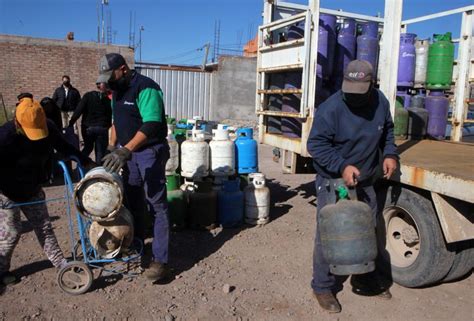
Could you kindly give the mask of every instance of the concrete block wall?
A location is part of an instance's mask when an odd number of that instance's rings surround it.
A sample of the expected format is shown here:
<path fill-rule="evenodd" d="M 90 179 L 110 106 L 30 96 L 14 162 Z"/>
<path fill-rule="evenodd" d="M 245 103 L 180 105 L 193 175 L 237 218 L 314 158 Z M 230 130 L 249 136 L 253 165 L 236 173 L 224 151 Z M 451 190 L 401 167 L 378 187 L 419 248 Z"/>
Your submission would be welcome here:
<path fill-rule="evenodd" d="M 255 113 L 256 75 L 256 67 L 257 65 L 256 58 L 223 56 L 219 60 L 218 70 L 214 72 L 212 89 L 211 94 L 211 119 L 219 121 L 227 119 L 250 121 L 257 121 L 257 117 Z"/>
<path fill-rule="evenodd" d="M 134 53 L 132 49 L 125 46 L 107 45 L 90 42 L 81 42 L 62 40 L 56 40 L 6 35 L 0 35 L 0 92 L 3 96 L 7 109 L 12 109 L 17 101 L 16 96 L 22 92 L 31 92 L 38 101 L 47 96 L 52 96 L 53 92 L 61 83 L 62 75 L 69 75 L 73 86 L 77 88 L 82 95 L 88 91 L 95 89 L 95 84 L 98 74 L 98 66 L 100 58 L 104 53 L 117 52 L 123 55 L 132 68 L 134 61 Z"/>

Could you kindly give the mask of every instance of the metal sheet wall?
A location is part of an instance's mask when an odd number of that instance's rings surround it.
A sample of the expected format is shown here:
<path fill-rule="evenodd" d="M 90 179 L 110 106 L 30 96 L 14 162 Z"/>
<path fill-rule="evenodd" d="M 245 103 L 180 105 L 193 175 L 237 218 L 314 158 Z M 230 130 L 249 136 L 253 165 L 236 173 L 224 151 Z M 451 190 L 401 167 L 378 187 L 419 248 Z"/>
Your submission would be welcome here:
<path fill-rule="evenodd" d="M 212 73 L 206 72 L 174 70 L 164 70 L 152 65 L 136 65 L 135 69 L 142 74 L 149 77 L 158 83 L 163 91 L 166 114 L 177 119 L 186 118 L 191 118 L 194 116 L 202 116 L 205 120 L 210 120 L 211 114 L 211 103 Z"/>

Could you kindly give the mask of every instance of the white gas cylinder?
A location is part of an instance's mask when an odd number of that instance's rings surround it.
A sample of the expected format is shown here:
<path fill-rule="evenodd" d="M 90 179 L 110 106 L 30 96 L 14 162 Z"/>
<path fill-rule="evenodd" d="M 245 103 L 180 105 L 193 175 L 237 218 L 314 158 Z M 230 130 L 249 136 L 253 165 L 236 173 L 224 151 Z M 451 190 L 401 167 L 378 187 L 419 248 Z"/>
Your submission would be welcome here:
<path fill-rule="evenodd" d="M 269 188 L 265 184 L 265 178 L 264 174 L 260 173 L 250 173 L 249 176 L 249 185 L 244 189 L 245 205 L 245 222 L 249 224 L 256 225 L 261 225 L 265 224 L 269 222 L 270 198 L 270 192 Z"/>
<path fill-rule="evenodd" d="M 77 210 L 84 216 L 89 219 L 96 221 L 108 220 L 114 217 L 118 212 L 122 205 L 124 191 L 121 178 L 118 174 L 107 172 L 104 167 L 96 167 L 89 171 L 77 185 L 74 191 L 74 199 Z"/>
<path fill-rule="evenodd" d="M 424 85 L 426 80 L 426 76 L 428 60 L 429 46 L 429 39 L 423 40 L 417 40 L 415 44 L 415 51 L 416 55 L 415 66 L 415 76 L 414 80 L 415 84 L 420 85 Z"/>
<path fill-rule="evenodd" d="M 204 134 L 202 130 L 193 130 L 191 133 L 191 138 L 183 142 L 181 146 L 181 177 L 191 178 L 204 177 L 208 176 L 209 172 L 209 147 L 208 143 L 204 139 Z"/>
<path fill-rule="evenodd" d="M 211 174 L 214 176 L 229 176 L 234 174 L 235 170 L 235 147 L 234 143 L 229 138 L 229 134 L 227 130 L 223 129 L 212 130 L 213 138 L 209 145 L 210 149 L 211 161 Z"/>

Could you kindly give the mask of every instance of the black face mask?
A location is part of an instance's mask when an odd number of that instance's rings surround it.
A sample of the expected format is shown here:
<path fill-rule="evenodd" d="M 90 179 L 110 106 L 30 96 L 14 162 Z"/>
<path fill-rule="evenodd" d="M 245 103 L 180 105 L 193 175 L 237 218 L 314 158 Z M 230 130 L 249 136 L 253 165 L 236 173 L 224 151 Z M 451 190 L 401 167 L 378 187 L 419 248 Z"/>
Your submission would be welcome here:
<path fill-rule="evenodd" d="M 111 76 L 115 78 L 113 78 L 109 79 L 107 84 L 110 89 L 114 91 L 126 91 L 128 88 L 130 81 L 131 77 L 131 73 L 130 72 L 128 73 L 117 80 L 116 81 L 115 76 Z"/>
<path fill-rule="evenodd" d="M 70 87 L 70 81 L 63 81 L 63 85 L 67 87 Z"/>
<path fill-rule="evenodd" d="M 344 93 L 344 100 L 347 104 L 349 107 L 356 108 L 363 108 L 368 106 L 369 105 L 372 91 L 372 87 L 370 87 L 366 94 L 354 94 Z"/>

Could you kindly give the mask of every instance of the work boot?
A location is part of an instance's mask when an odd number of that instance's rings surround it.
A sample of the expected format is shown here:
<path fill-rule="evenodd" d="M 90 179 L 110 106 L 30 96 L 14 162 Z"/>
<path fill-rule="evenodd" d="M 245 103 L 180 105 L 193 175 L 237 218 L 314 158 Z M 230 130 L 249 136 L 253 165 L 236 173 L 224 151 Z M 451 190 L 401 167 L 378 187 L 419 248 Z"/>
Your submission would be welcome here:
<path fill-rule="evenodd" d="M 163 264 L 159 262 L 151 262 L 149 268 L 144 272 L 144 276 L 148 279 L 155 282 L 166 278 L 169 276 L 169 269 L 166 264 Z"/>
<path fill-rule="evenodd" d="M 337 313 L 341 312 L 341 306 L 336 297 L 332 292 L 324 293 L 317 293 L 313 292 L 313 294 L 316 298 L 321 308 L 331 313 Z"/>
<path fill-rule="evenodd" d="M 377 279 L 372 279 L 374 280 L 369 281 L 363 278 L 359 278 L 354 276 L 352 276 L 350 281 L 352 288 L 353 293 L 364 296 L 375 296 L 387 300 L 392 298 L 392 295 L 388 288 L 381 285 Z"/>

